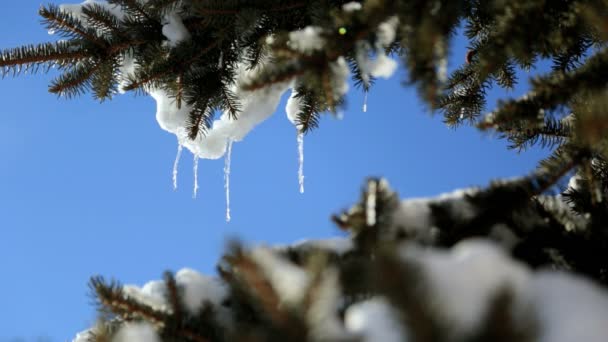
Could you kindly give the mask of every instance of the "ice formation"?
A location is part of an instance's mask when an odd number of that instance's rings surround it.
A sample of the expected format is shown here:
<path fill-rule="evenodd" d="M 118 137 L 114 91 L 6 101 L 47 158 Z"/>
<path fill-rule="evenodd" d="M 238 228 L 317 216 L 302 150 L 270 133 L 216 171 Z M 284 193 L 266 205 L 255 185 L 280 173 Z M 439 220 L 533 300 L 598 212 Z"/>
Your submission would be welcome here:
<path fill-rule="evenodd" d="M 297 136 L 298 152 L 298 160 L 299 164 L 298 173 L 299 189 L 300 193 L 304 193 L 304 134 L 300 132 L 299 131 Z"/>
<path fill-rule="evenodd" d="M 229 141 L 228 146 L 228 150 L 225 157 L 224 177 L 225 181 L 225 185 L 226 207 L 226 222 L 230 222 L 231 218 L 230 203 L 230 184 L 231 162 L 231 158 L 233 141 Z"/>
<path fill-rule="evenodd" d="M 183 150 L 183 145 L 179 142 L 175 160 L 176 161 L 174 161 L 172 174 L 173 186 L 174 190 L 176 190 L 178 186 L 177 180 L 178 172 L 179 161 L 180 161 Z"/>
<path fill-rule="evenodd" d="M 198 180 L 198 169 L 199 159 L 198 155 L 194 155 L 193 164 L 193 175 L 194 179 L 193 192 L 193 198 L 196 199 L 199 187 Z"/>

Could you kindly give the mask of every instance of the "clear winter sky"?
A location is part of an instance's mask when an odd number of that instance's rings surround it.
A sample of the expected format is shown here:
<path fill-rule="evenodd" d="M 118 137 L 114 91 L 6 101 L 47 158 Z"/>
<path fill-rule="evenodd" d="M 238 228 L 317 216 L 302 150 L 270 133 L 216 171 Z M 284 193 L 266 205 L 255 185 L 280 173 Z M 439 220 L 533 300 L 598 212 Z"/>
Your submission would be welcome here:
<path fill-rule="evenodd" d="M 428 115 L 412 88 L 402 88 L 399 83 L 404 77 L 403 70 L 389 81 L 379 81 L 369 97 L 367 114 L 362 112 L 362 95 L 352 91 L 342 121 L 326 115 L 319 129 L 305 137 L 306 193 L 298 193 L 296 135 L 284 112 L 285 99 L 274 116 L 253 130 L 244 141 L 234 145 L 232 160 L 232 223 L 224 222 L 223 160 L 200 160 L 200 198 L 192 200 L 192 155 L 184 153 L 179 171 L 179 189 L 172 190 L 171 173 L 177 145 L 175 137 L 157 127 L 154 102 L 150 97 L 117 96 L 113 101 L 100 104 L 87 96 L 72 100 L 59 99 L 46 91 L 51 74 L 0 80 L 0 321 L 0 341 L 66 341 L 96 321 L 87 286 L 89 277 L 97 274 L 117 278 L 124 283 L 139 284 L 161 277 L 163 271 L 188 267 L 212 274 L 227 237 L 237 236 L 250 243 L 289 243 L 305 238 L 325 238 L 341 234 L 328 217 L 357 201 L 364 178 L 374 175 L 385 176 L 402 197 L 430 196 L 462 187 L 487 184 L 493 178 L 526 175 L 547 151 L 529 151 L 521 154 L 505 149 L 506 143 L 468 128 L 451 130 L 442 124 L 441 117 Z M 40 0 L 5 1 L 0 22 L 0 49 L 54 39 L 44 31 L 37 16 Z M 462 43 L 453 50 L 450 68 L 464 61 L 465 49 Z M 510 94 L 520 96 L 521 88 Z"/>

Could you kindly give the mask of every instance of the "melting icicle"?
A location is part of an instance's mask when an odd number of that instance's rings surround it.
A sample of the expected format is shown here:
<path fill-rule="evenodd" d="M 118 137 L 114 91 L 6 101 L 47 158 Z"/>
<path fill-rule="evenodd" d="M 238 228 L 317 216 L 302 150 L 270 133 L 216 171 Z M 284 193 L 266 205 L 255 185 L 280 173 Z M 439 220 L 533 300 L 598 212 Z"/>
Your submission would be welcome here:
<path fill-rule="evenodd" d="M 299 163 L 298 176 L 300 193 L 304 193 L 304 135 L 302 132 L 298 132 L 297 139 L 299 159 Z"/>
<path fill-rule="evenodd" d="M 198 166 L 199 158 L 195 153 L 194 157 L 193 170 L 194 177 L 194 181 L 193 198 L 196 199 L 198 190 L 199 189 L 198 180 Z"/>
<path fill-rule="evenodd" d="M 231 162 L 231 157 L 233 140 L 229 140 L 227 150 L 225 157 L 224 176 L 225 184 L 226 206 L 226 222 L 231 222 L 230 207 L 230 184 Z"/>
<path fill-rule="evenodd" d="M 180 160 L 183 149 L 183 145 L 180 143 L 178 146 L 176 157 L 174 162 L 172 175 L 173 185 L 174 190 L 178 189 L 177 188 L 178 165 Z"/>
<path fill-rule="evenodd" d="M 367 106 L 368 96 L 368 92 L 365 92 L 364 99 L 363 108 L 363 112 L 367 112 Z"/>

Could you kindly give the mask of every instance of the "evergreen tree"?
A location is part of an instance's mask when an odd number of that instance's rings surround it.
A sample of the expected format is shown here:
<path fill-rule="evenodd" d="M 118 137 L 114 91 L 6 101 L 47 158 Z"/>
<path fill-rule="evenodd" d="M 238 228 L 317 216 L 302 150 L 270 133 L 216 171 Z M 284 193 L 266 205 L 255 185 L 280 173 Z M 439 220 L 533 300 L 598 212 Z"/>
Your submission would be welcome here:
<path fill-rule="evenodd" d="M 111 0 L 68 7 L 48 5 L 39 9 L 47 28 L 67 39 L 1 51 L 0 70 L 5 75 L 57 68 L 63 73 L 50 84 L 49 91 L 69 98 L 89 91 L 99 100 L 111 99 L 118 91 L 149 92 L 169 114 L 163 124 L 192 152 L 208 159 L 222 156 L 232 140 L 239 140 L 268 111 L 272 112 L 282 92 L 292 87 L 291 112 L 295 126 L 303 135 L 318 125 L 320 115 L 345 105 L 346 77 L 350 72 L 357 87 L 369 92 L 376 77 L 390 77 L 398 59 L 407 71 L 406 84 L 415 86 L 431 111 L 441 113 L 449 126 L 472 125 L 508 140 L 512 148 L 522 150 L 538 145 L 552 147 L 552 154 L 527 176 L 424 201 L 400 200 L 383 179 L 368 179 L 360 201 L 349 210 L 334 217 L 335 223 L 349 233 L 351 239 L 302 244 L 285 248 L 249 248 L 234 242 L 218 266 L 219 280 L 208 279 L 190 271 L 180 271 L 142 289 L 124 287 L 97 277 L 90 282 L 102 312 L 100 324 L 78 337 L 91 341 L 159 339 L 166 341 L 307 341 L 312 340 L 359 341 L 364 340 L 465 341 L 606 340 L 608 332 L 600 321 L 608 312 L 608 296 L 603 288 L 608 282 L 608 122 L 606 118 L 608 67 L 608 2 L 601 0 L 451 0 L 367 0 L 363 1 L 325 0 Z M 530 92 L 522 98 L 502 100 L 494 111 L 486 113 L 486 94 L 491 86 L 509 89 L 517 83 L 516 70 L 528 70 L 549 59 L 553 70 L 532 78 Z M 461 66 L 449 76 L 444 72 L 450 44 L 461 27 L 470 46 Z M 571 289 L 579 291 L 580 302 L 565 302 L 549 313 L 540 309 L 557 300 L 565 301 Z M 573 323 L 558 310 L 578 310 L 582 304 L 587 311 L 576 311 L 580 320 Z M 227 128 L 222 131 L 211 124 L 220 111 Z M 493 240 L 501 249 L 476 241 L 475 237 Z M 559 269 L 569 274 L 532 271 L 539 268 Z M 154 285 L 162 289 L 162 297 L 150 290 Z"/>

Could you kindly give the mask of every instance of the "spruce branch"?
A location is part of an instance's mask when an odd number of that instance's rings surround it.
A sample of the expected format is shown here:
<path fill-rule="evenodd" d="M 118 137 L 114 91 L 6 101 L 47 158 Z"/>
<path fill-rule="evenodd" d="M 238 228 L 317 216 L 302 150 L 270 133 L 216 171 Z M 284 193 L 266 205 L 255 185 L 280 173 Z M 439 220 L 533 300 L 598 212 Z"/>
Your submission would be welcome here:
<path fill-rule="evenodd" d="M 515 122 L 508 129 L 504 127 L 500 128 L 501 138 L 507 138 L 510 143 L 508 148 L 522 151 L 533 146 L 539 144 L 542 148 L 546 147 L 555 148 L 567 142 L 573 135 L 573 127 L 568 123 L 566 123 L 562 120 L 555 119 L 551 117 L 546 117 L 542 126 L 532 126 L 522 125 L 521 122 Z"/>
<path fill-rule="evenodd" d="M 93 4 L 88 4 L 82 7 L 82 12 L 86 17 L 88 24 L 94 27 L 99 29 L 106 34 L 110 34 L 113 33 L 125 40 L 127 37 L 125 33 L 120 27 L 120 22 L 118 18 L 113 14 L 105 8 L 95 3 L 91 3 Z"/>
<path fill-rule="evenodd" d="M 42 64 L 47 66 L 46 71 L 55 65 L 62 67 L 73 64 L 90 57 L 90 52 L 84 46 L 67 41 L 61 41 L 54 43 L 45 43 L 37 45 L 28 45 L 16 48 L 4 50 L 0 52 L 0 71 L 3 77 L 12 72 L 14 76 L 24 71 L 36 72 Z"/>
<path fill-rule="evenodd" d="M 241 107 L 238 101 L 238 99 L 234 92 L 229 89 L 227 85 L 223 84 L 218 88 L 221 92 L 221 96 L 222 100 L 220 103 L 220 108 L 228 113 L 230 118 L 234 120 L 238 120 L 238 115 L 241 110 Z"/>
<path fill-rule="evenodd" d="M 314 128 L 318 127 L 320 109 L 318 101 L 314 92 L 303 85 L 300 85 L 294 89 L 295 97 L 298 101 L 299 105 L 299 110 L 297 114 L 297 127 L 301 133 L 306 133 Z"/>
<path fill-rule="evenodd" d="M 180 323 L 184 314 L 184 308 L 182 303 L 181 294 L 178 288 L 175 278 L 171 272 L 165 272 L 163 277 L 167 290 L 167 295 L 166 293 L 167 300 L 171 307 L 173 316 L 172 319 Z"/>
<path fill-rule="evenodd" d="M 95 294 L 95 296 L 99 302 L 101 311 L 107 310 L 127 321 L 135 319 L 143 319 L 154 325 L 162 328 L 169 318 L 169 314 L 152 308 L 147 305 L 141 303 L 125 294 L 120 284 L 116 282 L 108 282 L 101 276 L 91 278 L 90 283 L 90 287 Z"/>
<path fill-rule="evenodd" d="M 138 21 L 146 21 L 157 24 L 161 22 L 147 12 L 147 6 L 150 6 L 150 4 L 143 4 L 136 0 L 108 0 L 108 3 L 113 4 L 120 6 L 129 15 L 133 17 Z"/>
<path fill-rule="evenodd" d="M 120 284 L 116 282 L 108 282 L 101 276 L 91 278 L 90 283 L 90 287 L 94 292 L 102 311 L 108 311 L 116 315 L 126 321 L 139 320 L 143 320 L 151 324 L 162 333 L 163 330 L 167 328 L 169 322 L 175 322 L 176 317 L 173 312 L 166 312 L 155 309 L 145 304 L 141 303 L 125 294 Z M 195 331 L 187 327 L 182 327 L 175 329 L 174 333 L 183 338 L 189 341 L 198 342 L 209 342 L 209 340 Z M 170 281 L 166 283 L 170 286 Z"/>
<path fill-rule="evenodd" d="M 75 39 L 80 38 L 97 45 L 102 48 L 106 48 L 107 43 L 98 37 L 93 30 L 85 27 L 79 19 L 75 18 L 72 14 L 62 11 L 58 6 L 52 5 L 48 5 L 48 7 L 40 7 L 39 14 L 45 19 L 44 21 L 48 30 L 55 30 L 67 37 Z"/>
<path fill-rule="evenodd" d="M 215 48 L 220 44 L 220 40 L 214 40 L 202 49 L 197 48 L 197 52 L 190 56 L 184 59 L 170 55 L 168 59 L 159 65 L 154 65 L 156 70 L 151 70 L 140 69 L 135 77 L 131 78 L 129 83 L 123 87 L 124 92 L 149 87 L 156 82 L 162 83 L 162 79 L 166 77 L 171 77 L 173 74 L 187 71 L 195 62 Z"/>
<path fill-rule="evenodd" d="M 91 76 L 101 67 L 102 63 L 98 62 L 82 62 L 52 81 L 49 87 L 49 92 L 70 98 L 74 96 L 79 95 L 91 89 Z"/>
<path fill-rule="evenodd" d="M 603 89 L 605 85 L 605 81 L 608 77 L 608 53 L 605 49 L 589 58 L 585 64 L 576 70 L 569 72 L 556 71 L 546 76 L 532 80 L 532 89 L 527 95 L 520 99 L 503 102 L 499 104 L 499 109 L 486 116 L 484 120 L 477 125 L 482 130 L 493 128 L 500 130 L 503 125 L 507 126 L 518 120 L 533 123 L 538 122 L 539 117 L 544 111 L 554 109 L 560 105 L 567 103 L 580 91 L 591 92 Z"/>
<path fill-rule="evenodd" d="M 278 5 L 272 6 L 253 6 L 245 8 L 218 8 L 206 7 L 203 5 L 198 5 L 195 1 L 195 10 L 200 14 L 204 16 L 209 15 L 236 15 L 240 13 L 245 10 L 249 11 L 252 10 L 257 10 L 263 12 L 274 13 L 291 11 L 297 9 L 306 7 L 308 3 L 304 1 L 295 1 L 284 4 L 279 3 Z"/>
<path fill-rule="evenodd" d="M 181 7 L 179 6 L 184 6 L 184 2 L 181 0 L 148 0 L 148 6 L 151 12 L 161 15 L 175 10 Z"/>
<path fill-rule="evenodd" d="M 211 126 L 213 118 L 213 112 L 210 106 L 210 99 L 198 99 L 188 105 L 193 106 L 189 114 L 188 129 L 187 127 L 189 139 L 194 140 L 200 135 L 198 134 L 203 134 Z"/>
<path fill-rule="evenodd" d="M 184 85 L 183 81 L 184 75 L 183 73 L 180 73 L 176 80 L 176 88 L 177 86 L 176 93 L 176 97 L 175 95 L 176 101 L 176 105 L 178 109 L 181 109 L 184 90 Z"/>
<path fill-rule="evenodd" d="M 281 311 L 280 298 L 257 264 L 239 248 L 240 249 L 233 249 L 232 255 L 225 257 L 232 269 L 234 279 L 242 284 L 240 288 L 247 289 L 252 300 L 256 301 L 265 314 L 277 325 L 285 325 L 287 316 Z"/>

